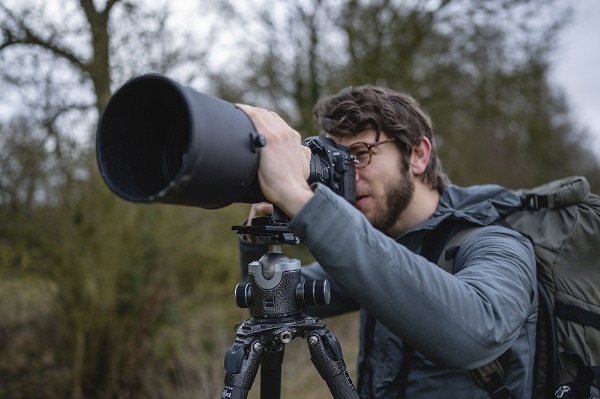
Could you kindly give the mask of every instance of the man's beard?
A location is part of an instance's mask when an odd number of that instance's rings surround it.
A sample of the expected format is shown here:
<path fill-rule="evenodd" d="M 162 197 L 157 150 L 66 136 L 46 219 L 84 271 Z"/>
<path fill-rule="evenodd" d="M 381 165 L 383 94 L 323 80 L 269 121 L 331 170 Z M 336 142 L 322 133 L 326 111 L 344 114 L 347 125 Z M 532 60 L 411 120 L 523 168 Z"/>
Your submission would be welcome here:
<path fill-rule="evenodd" d="M 388 185 L 385 194 L 383 206 L 376 210 L 372 218 L 371 222 L 374 227 L 382 232 L 387 233 L 388 229 L 394 225 L 403 211 L 407 208 L 414 195 L 415 185 L 410 172 L 403 170 L 397 178 Z"/>

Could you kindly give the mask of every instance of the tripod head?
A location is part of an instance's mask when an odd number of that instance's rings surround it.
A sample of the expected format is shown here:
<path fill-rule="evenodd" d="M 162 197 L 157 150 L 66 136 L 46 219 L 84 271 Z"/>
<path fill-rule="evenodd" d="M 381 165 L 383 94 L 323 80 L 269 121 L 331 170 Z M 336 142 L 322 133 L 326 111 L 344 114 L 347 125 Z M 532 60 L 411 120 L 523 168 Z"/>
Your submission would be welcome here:
<path fill-rule="evenodd" d="M 272 216 L 253 218 L 249 226 L 233 226 L 232 229 L 237 230 L 239 234 L 245 234 L 254 245 L 268 244 L 268 252 L 258 260 L 249 263 L 249 282 L 238 284 L 235 289 L 235 296 L 236 304 L 242 308 L 250 308 L 254 318 L 270 320 L 274 319 L 302 317 L 302 305 L 327 305 L 330 300 L 330 288 L 327 280 L 301 280 L 301 265 L 299 260 L 290 258 L 283 254 L 283 244 L 289 244 L 293 245 L 299 243 L 298 237 L 287 228 L 287 218 L 279 209 L 275 208 Z"/>

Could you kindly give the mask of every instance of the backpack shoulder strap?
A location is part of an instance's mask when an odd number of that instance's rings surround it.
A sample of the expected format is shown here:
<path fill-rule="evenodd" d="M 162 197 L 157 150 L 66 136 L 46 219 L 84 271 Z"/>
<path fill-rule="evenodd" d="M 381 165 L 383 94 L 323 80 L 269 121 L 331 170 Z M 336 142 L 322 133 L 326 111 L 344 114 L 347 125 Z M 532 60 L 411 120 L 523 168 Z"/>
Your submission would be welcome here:
<path fill-rule="evenodd" d="M 465 227 L 454 234 L 447 243 L 443 251 L 439 255 L 437 261 L 436 260 L 437 265 L 449 273 L 455 274 L 456 272 L 454 265 L 454 259 L 462 243 L 470 236 L 481 228 L 481 226 L 473 226 L 469 227 Z"/>
<path fill-rule="evenodd" d="M 454 274 L 453 260 L 456 252 L 462 243 L 469 235 L 482 227 L 466 221 L 453 219 L 447 219 L 441 223 L 427 234 L 423 242 L 420 253 L 423 256 L 431 262 L 436 264 L 443 269 L 450 273 Z"/>

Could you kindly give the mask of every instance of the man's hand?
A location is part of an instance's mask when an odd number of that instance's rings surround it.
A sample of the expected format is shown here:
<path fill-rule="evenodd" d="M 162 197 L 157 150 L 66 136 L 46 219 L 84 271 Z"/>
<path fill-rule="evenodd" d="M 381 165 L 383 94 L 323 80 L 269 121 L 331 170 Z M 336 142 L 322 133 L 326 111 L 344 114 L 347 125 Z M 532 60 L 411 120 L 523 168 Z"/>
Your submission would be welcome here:
<path fill-rule="evenodd" d="M 238 105 L 252 120 L 259 133 L 266 138 L 266 146 L 261 149 L 260 163 L 258 172 L 259 182 L 262 192 L 268 200 L 286 213 L 289 217 L 293 217 L 304 205 L 312 197 L 313 193 L 307 182 L 310 171 L 310 161 L 311 153 L 310 149 L 302 144 L 300 134 L 289 126 L 284 120 L 275 113 L 260 108 L 239 104 Z"/>
<path fill-rule="evenodd" d="M 273 211 L 273 205 L 265 202 L 260 202 L 262 203 L 257 203 L 252 205 L 250 211 L 247 223 L 249 226 L 253 218 L 268 216 L 272 215 Z"/>

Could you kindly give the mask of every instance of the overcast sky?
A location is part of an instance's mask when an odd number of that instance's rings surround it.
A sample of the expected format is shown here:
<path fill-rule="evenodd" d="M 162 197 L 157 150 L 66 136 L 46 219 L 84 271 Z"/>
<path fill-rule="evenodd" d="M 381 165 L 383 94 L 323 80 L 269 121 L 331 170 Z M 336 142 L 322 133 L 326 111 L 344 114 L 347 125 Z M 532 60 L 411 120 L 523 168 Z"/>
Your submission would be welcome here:
<path fill-rule="evenodd" d="M 576 118 L 583 126 L 587 126 L 596 137 L 596 141 L 593 145 L 600 158 L 600 0 L 572 0 L 575 11 L 571 24 L 564 29 L 559 44 L 559 50 L 555 55 L 552 76 L 557 83 L 565 90 Z"/>

